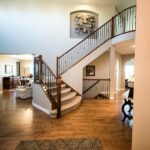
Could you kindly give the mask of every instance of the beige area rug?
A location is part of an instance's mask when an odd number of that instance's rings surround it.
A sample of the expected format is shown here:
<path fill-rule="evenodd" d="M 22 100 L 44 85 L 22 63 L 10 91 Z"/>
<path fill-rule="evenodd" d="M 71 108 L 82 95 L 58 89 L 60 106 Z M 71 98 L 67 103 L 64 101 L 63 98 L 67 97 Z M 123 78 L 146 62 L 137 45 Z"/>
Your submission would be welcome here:
<path fill-rule="evenodd" d="M 83 138 L 81 139 L 65 139 L 49 140 L 38 140 L 26 141 L 22 141 L 17 145 L 16 150 L 103 150 L 101 142 L 97 139 L 92 138 L 90 139 Z"/>

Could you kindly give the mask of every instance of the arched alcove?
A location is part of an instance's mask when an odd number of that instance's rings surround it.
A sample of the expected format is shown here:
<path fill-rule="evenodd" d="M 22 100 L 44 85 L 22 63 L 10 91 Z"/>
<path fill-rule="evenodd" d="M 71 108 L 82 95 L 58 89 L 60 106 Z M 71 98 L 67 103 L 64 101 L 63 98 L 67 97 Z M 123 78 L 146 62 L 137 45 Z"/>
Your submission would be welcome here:
<path fill-rule="evenodd" d="M 98 28 L 98 14 L 94 12 L 86 10 L 77 10 L 79 11 L 74 11 L 70 13 L 70 37 L 73 38 L 83 38 L 90 34 L 95 30 Z"/>

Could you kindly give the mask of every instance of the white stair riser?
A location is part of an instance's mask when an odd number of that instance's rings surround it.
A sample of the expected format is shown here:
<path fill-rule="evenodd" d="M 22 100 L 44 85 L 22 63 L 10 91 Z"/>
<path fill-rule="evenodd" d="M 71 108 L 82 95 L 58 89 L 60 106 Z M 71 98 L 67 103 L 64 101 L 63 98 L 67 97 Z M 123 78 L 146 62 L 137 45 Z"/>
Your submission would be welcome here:
<path fill-rule="evenodd" d="M 82 102 L 78 103 L 75 105 L 69 108 L 64 110 L 65 111 L 61 111 L 61 115 L 64 115 L 74 110 L 78 107 L 79 107 L 81 103 Z M 56 113 L 54 114 L 50 114 L 50 117 L 53 118 L 57 118 L 57 114 Z"/>
<path fill-rule="evenodd" d="M 64 90 L 66 87 L 66 85 L 62 85 L 64 86 L 61 86 L 61 90 Z M 54 90 L 55 91 L 57 87 L 55 86 L 56 87 L 52 87 L 48 88 L 51 89 L 53 91 Z"/>
<path fill-rule="evenodd" d="M 61 95 L 62 97 L 65 96 L 71 92 L 71 89 L 67 91 L 61 91 Z M 56 93 L 57 92 L 53 93 L 52 92 L 52 96 L 57 96 Z"/>
<path fill-rule="evenodd" d="M 62 100 L 61 105 L 64 105 L 70 103 L 75 97 L 75 96 L 65 101 L 63 101 Z"/>

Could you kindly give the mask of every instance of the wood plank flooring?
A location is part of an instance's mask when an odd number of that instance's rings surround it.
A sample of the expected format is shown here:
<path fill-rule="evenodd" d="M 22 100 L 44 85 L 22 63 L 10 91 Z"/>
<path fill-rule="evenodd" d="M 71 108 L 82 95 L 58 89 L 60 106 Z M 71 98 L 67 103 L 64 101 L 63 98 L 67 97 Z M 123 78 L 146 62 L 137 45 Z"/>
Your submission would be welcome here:
<path fill-rule="evenodd" d="M 6 91 L 2 94 L 0 94 L 0 150 L 10 150 L 15 149 L 16 145 L 22 140 L 43 139 L 71 138 L 92 138 L 90 137 L 98 138 L 102 141 L 104 150 L 131 150 L 131 144 L 132 128 L 129 124 L 129 122 L 124 123 L 121 121 L 122 117 L 121 108 L 122 101 L 120 100 L 120 96 L 116 97 L 116 100 L 84 100 L 81 105 L 78 109 L 64 116 L 60 119 L 50 119 L 49 116 L 38 110 L 31 105 L 31 99 L 26 100 L 16 99 L 15 96 L 15 92 L 11 91 Z"/>

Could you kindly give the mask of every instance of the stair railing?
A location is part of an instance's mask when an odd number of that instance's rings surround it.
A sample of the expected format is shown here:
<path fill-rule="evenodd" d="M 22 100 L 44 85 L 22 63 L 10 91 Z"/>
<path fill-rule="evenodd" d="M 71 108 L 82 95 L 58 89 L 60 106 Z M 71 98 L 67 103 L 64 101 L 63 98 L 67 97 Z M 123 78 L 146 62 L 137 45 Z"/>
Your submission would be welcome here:
<path fill-rule="evenodd" d="M 61 79 L 60 77 L 56 77 L 52 70 L 49 67 L 44 61 L 42 58 L 41 54 L 40 56 L 34 58 L 34 82 L 36 83 L 40 83 L 45 93 L 51 102 L 52 104 L 52 109 L 57 109 L 57 117 L 60 117 L 61 115 Z"/>
<path fill-rule="evenodd" d="M 86 99 L 90 99 L 95 98 L 102 99 L 100 98 L 105 99 L 109 99 L 110 95 L 110 79 L 83 79 L 83 98 Z"/>
<path fill-rule="evenodd" d="M 136 29 L 136 6 L 132 6 L 124 10 L 113 17 L 107 22 L 84 39 L 76 45 L 66 52 L 59 57 L 57 57 L 57 76 L 54 74 L 47 64 L 43 61 L 42 56 L 36 57 L 35 56 L 34 63 L 34 81 L 35 83 L 39 83 L 41 84 L 43 89 L 47 96 L 50 100 L 52 104 L 52 109 L 57 109 L 57 117 L 61 117 L 61 75 L 67 71 L 69 69 L 95 50 L 110 39 L 118 35 L 137 30 Z M 100 81 L 95 83 L 95 85 L 99 83 L 100 83 Z"/>
<path fill-rule="evenodd" d="M 136 29 L 136 6 L 132 6 L 128 8 L 119 13 L 113 17 L 107 22 L 99 28 L 89 35 L 84 39 L 77 44 L 69 50 L 57 58 L 57 74 L 58 76 L 61 75 L 76 64 L 87 56 L 99 47 L 110 39 L 111 39 L 116 36 L 122 34 L 135 31 Z"/>

